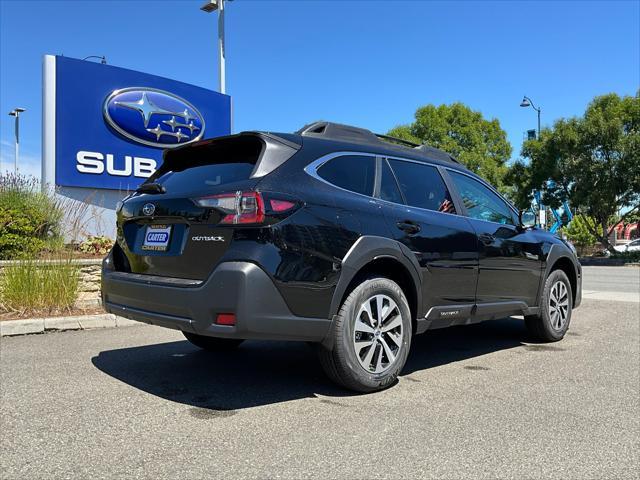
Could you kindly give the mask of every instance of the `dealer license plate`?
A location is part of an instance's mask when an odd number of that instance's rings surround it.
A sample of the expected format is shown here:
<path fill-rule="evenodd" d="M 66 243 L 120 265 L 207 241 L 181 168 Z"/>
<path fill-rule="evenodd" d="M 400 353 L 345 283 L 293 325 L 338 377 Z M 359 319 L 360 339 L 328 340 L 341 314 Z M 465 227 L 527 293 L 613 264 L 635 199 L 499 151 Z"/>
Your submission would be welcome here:
<path fill-rule="evenodd" d="M 171 226 L 163 225 L 150 225 L 146 227 L 142 250 L 161 251 L 166 251 L 168 248 L 171 232 Z"/>

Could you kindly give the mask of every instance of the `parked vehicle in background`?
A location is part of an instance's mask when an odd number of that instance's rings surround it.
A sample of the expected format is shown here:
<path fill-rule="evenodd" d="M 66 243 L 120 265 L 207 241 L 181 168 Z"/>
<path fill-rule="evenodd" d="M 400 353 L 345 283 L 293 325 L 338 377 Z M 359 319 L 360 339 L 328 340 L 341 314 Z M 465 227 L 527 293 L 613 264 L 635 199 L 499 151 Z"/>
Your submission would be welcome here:
<path fill-rule="evenodd" d="M 638 239 L 623 245 L 618 245 L 614 247 L 614 250 L 621 253 L 633 252 L 637 252 L 640 251 L 640 239 Z"/>
<path fill-rule="evenodd" d="M 413 336 L 434 329 L 523 314 L 529 331 L 540 341 L 562 340 L 569 327 L 572 311 L 581 301 L 581 269 L 574 250 L 560 238 L 527 225 L 523 218 L 494 188 L 443 151 L 373 134 L 368 130 L 319 121 L 291 134 L 248 132 L 204 141 L 165 152 L 163 166 L 118 207 L 117 242 L 103 264 L 103 304 L 109 312 L 152 324 L 182 330 L 187 339 L 202 349 L 218 351 L 237 347 L 245 339 L 296 340 L 316 343 L 321 363 L 330 378 L 348 388 L 366 393 L 392 385 L 405 364 Z"/>

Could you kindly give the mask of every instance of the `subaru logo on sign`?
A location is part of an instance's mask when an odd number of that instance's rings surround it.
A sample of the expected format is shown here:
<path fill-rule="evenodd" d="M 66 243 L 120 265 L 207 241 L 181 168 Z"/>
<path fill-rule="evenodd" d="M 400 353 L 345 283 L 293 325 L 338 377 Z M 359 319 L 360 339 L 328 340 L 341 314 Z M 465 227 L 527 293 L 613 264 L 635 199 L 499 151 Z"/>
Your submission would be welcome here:
<path fill-rule="evenodd" d="M 157 89 L 140 87 L 132 87 L 113 91 L 104 101 L 103 112 L 105 119 L 110 126 L 126 138 L 145 145 L 161 148 L 172 148 L 199 140 L 204 133 L 205 123 L 201 114 L 191 103 L 171 93 Z"/>
<path fill-rule="evenodd" d="M 148 203 L 144 205 L 142 209 L 143 214 L 148 216 L 153 215 L 154 211 L 155 213 L 155 208 L 154 204 L 150 203 Z"/>

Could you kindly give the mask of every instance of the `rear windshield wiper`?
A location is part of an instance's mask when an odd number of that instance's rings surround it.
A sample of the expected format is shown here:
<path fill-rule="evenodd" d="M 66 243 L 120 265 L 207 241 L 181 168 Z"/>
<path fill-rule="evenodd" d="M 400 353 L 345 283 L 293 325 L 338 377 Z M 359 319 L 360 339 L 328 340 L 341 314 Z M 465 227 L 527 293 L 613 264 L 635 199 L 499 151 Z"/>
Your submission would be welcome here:
<path fill-rule="evenodd" d="M 145 183 L 139 186 L 136 190 L 136 192 L 143 193 L 149 193 L 153 194 L 157 193 L 162 194 L 167 192 L 164 186 L 158 183 L 153 182 L 151 183 Z"/>

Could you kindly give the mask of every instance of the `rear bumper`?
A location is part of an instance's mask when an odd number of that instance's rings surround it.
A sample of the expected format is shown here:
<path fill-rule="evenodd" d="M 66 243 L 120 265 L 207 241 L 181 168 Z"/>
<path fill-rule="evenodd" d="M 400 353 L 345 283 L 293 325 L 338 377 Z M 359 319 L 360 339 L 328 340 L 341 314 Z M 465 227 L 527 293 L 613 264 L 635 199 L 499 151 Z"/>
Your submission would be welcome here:
<path fill-rule="evenodd" d="M 331 323 L 330 319 L 298 317 L 292 314 L 279 292 L 267 274 L 257 265 L 247 262 L 226 262 L 219 265 L 205 282 L 201 282 L 119 272 L 104 267 L 102 273 L 102 294 L 103 304 L 108 312 L 138 321 L 213 337 L 247 339 L 322 341 L 328 333 Z M 213 322 L 219 313 L 235 313 L 237 322 L 234 326 L 218 325 Z"/>

